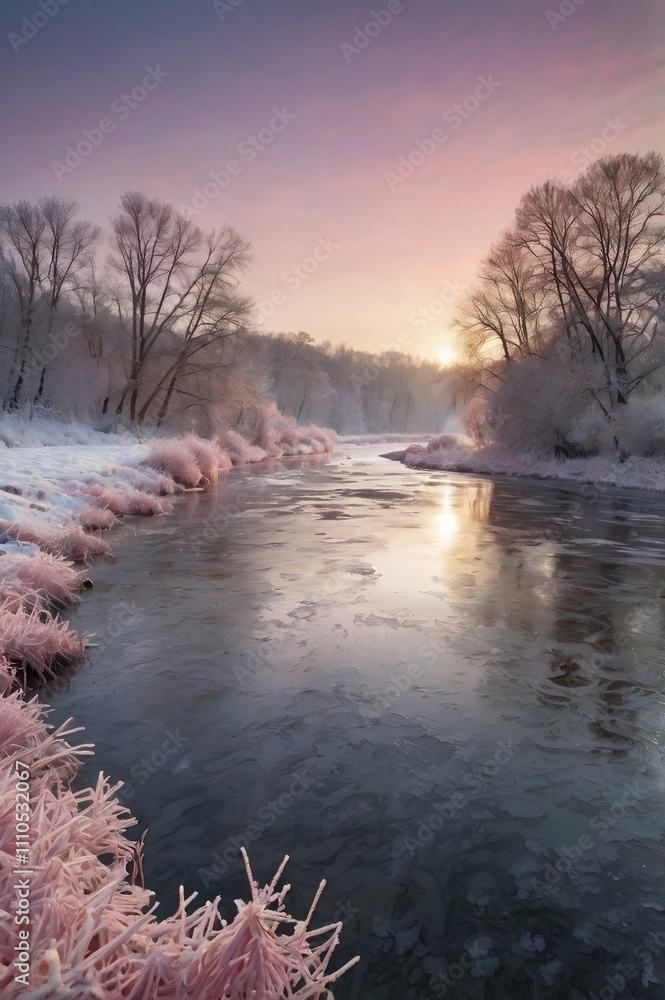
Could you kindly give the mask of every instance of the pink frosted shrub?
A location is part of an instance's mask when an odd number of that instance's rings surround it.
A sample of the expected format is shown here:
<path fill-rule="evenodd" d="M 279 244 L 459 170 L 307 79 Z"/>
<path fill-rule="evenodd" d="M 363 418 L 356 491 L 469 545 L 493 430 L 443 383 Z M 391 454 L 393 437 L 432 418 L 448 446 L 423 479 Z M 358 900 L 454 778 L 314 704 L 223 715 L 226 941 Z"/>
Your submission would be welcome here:
<path fill-rule="evenodd" d="M 38 606 L 26 611 L 17 606 L 15 596 L 0 593 L 0 655 L 21 672 L 24 684 L 29 670 L 42 682 L 56 673 L 56 668 L 74 665 L 83 659 L 87 639 L 81 639 L 66 623 L 48 615 Z"/>
<path fill-rule="evenodd" d="M 110 784 L 101 774 L 95 787 L 74 793 L 69 786 L 81 755 L 89 752 L 88 744 L 70 748 L 65 739 L 75 731 L 64 726 L 50 734 L 43 720 L 43 709 L 35 702 L 26 704 L 11 694 L 0 704 L 0 743 L 5 751 L 0 767 L 0 848 L 8 855 L 14 851 L 16 763 L 28 764 L 31 802 L 31 967 L 29 987 L 15 980 L 15 929 L 10 909 L 0 910 L 0 990 L 4 1000 L 87 1000 L 102 996 L 114 1000 L 199 1000 L 204 997 L 213 1000 L 333 1000 L 328 987 L 357 960 L 332 973 L 327 969 L 339 938 L 340 923 L 310 930 L 310 924 L 323 883 L 304 922 L 296 921 L 284 911 L 284 898 L 288 888 L 276 889 L 284 864 L 270 884 L 259 890 L 246 860 L 251 897 L 248 903 L 236 900 L 238 914 L 229 925 L 219 913 L 219 897 L 190 914 L 186 909 L 196 896 L 185 898 L 182 889 L 176 914 L 159 923 L 150 907 L 151 892 L 137 886 L 127 874 L 127 865 L 138 861 L 137 847 L 126 838 L 126 830 L 136 822 L 114 797 L 120 786 Z M 0 898 L 14 899 L 15 866 L 7 863 L 0 868 Z"/>
<path fill-rule="evenodd" d="M 277 457 L 283 454 L 283 449 L 280 442 L 285 428 L 284 420 L 290 419 L 293 428 L 296 421 L 292 418 L 284 418 L 273 401 L 271 401 L 260 408 L 253 430 L 253 443 L 264 451 L 270 456 Z"/>
<path fill-rule="evenodd" d="M 310 444 L 314 451 L 318 453 L 328 453 L 333 452 L 337 438 L 337 434 L 331 429 L 312 427 L 303 427 L 302 432 L 305 442 Z"/>
<path fill-rule="evenodd" d="M 3 583 L 0 587 L 0 608 L 9 613 L 16 614 L 22 611 L 26 608 L 34 607 L 36 604 L 29 602 L 29 594 L 17 588 L 11 587 Z"/>
<path fill-rule="evenodd" d="M 171 476 L 144 465 L 139 468 L 125 465 L 121 470 L 122 479 L 137 490 L 161 496 L 172 496 L 182 492 L 182 488 Z"/>
<path fill-rule="evenodd" d="M 207 480 L 207 484 L 216 484 L 218 480 L 220 471 L 228 471 L 231 467 L 231 459 L 219 447 L 215 442 L 203 439 L 191 434 L 182 439 L 184 445 L 190 449 L 196 460 L 203 478 Z"/>
<path fill-rule="evenodd" d="M 185 444 L 183 439 L 173 439 L 159 440 L 151 443 L 148 457 L 141 463 L 171 476 L 174 480 L 187 488 L 194 488 L 205 484 L 201 482 L 205 478 L 192 449 Z"/>
<path fill-rule="evenodd" d="M 52 732 L 43 720 L 50 710 L 35 700 L 25 701 L 19 692 L 13 692 L 0 701 L 0 744 L 6 757 L 2 761 L 11 765 L 18 759 L 29 765 L 32 778 L 45 773 L 52 783 L 56 777 L 72 778 L 78 769 L 77 757 L 90 754 L 92 744 L 82 744 L 73 748 L 65 739 L 73 734 L 82 731 L 82 727 L 70 728 L 71 719 Z M 2 842 L 4 814 L 0 797 L 0 846 Z M 9 663 L 5 660 L 3 669 L 9 669 Z M 4 773 L 0 767 L 0 781 Z"/>
<path fill-rule="evenodd" d="M 48 544 L 44 546 L 45 550 L 57 555 L 61 555 L 74 561 L 90 565 L 97 556 L 107 560 L 112 560 L 110 545 L 99 537 L 87 534 L 79 527 L 73 527 L 66 530 L 61 534 L 56 536 L 50 548 Z"/>
<path fill-rule="evenodd" d="M 27 557 L 9 554 L 2 557 L 0 561 L 0 579 L 37 594 L 47 603 L 54 602 L 61 604 L 72 603 L 75 599 L 79 584 L 79 574 L 74 570 L 71 562 L 59 557 L 40 552 Z"/>
<path fill-rule="evenodd" d="M 0 539 L 24 542 L 35 544 L 46 553 L 71 559 L 75 562 L 91 563 L 95 557 L 110 559 L 110 546 L 102 539 L 85 533 L 80 527 L 72 527 L 60 532 L 54 529 L 36 528 L 0 520 Z"/>
<path fill-rule="evenodd" d="M 359 960 L 355 959 L 333 974 L 327 971 L 331 956 L 339 941 L 340 922 L 310 931 L 309 926 L 325 883 L 321 884 L 305 921 L 296 921 L 285 912 L 284 901 L 289 885 L 277 892 L 276 885 L 288 860 L 287 855 L 270 884 L 260 890 L 252 874 L 246 852 L 242 849 L 252 896 L 247 904 L 237 899 L 238 914 L 232 924 L 224 928 L 217 942 L 216 955 L 208 955 L 208 962 L 199 966 L 200 995 L 210 994 L 235 1000 L 242 1000 L 246 997 L 291 997 L 298 1000 L 313 1000 L 330 996 L 326 988 Z M 292 925 L 291 933 L 277 933 L 280 925 Z M 311 940 L 322 937 L 323 941 L 317 945 Z"/>
<path fill-rule="evenodd" d="M 116 516 L 107 508 L 89 506 L 79 513 L 77 518 L 81 526 L 85 529 L 109 529 L 118 523 Z"/>
<path fill-rule="evenodd" d="M 232 464 L 230 457 L 214 442 L 197 437 L 193 434 L 183 438 L 162 439 L 151 442 L 148 455 L 142 464 L 169 476 L 186 488 L 204 487 L 217 482 L 220 471 L 228 471 Z"/>
<path fill-rule="evenodd" d="M 297 453 L 299 445 L 301 444 L 301 435 L 294 417 L 290 416 L 280 416 L 273 419 L 271 426 L 274 437 L 275 443 L 280 450 L 286 454 Z"/>
<path fill-rule="evenodd" d="M 332 452 L 336 438 L 334 431 L 315 427 L 299 428 L 294 417 L 281 414 L 272 400 L 261 407 L 253 432 L 253 443 L 262 449 L 269 455 L 275 457 L 286 455 Z"/>
<path fill-rule="evenodd" d="M 86 483 L 77 485 L 77 492 L 88 499 L 91 503 L 118 516 L 127 515 L 162 515 L 170 512 L 171 508 L 170 498 L 166 497 L 160 499 L 154 493 L 130 487 L 123 483 L 119 483 L 113 486 Z"/>
<path fill-rule="evenodd" d="M 4 699 L 9 693 L 15 683 L 14 672 L 12 666 L 4 656 L 0 655 L 0 699 Z M 6 745 L 2 739 L 2 732 L 4 719 L 6 702 L 2 701 L 0 705 L 0 747 L 5 747 Z"/>
<path fill-rule="evenodd" d="M 227 430 L 221 436 L 220 440 L 224 449 L 229 455 L 232 465 L 247 464 L 259 462 L 265 460 L 267 456 L 266 452 L 261 448 L 253 444 L 241 434 L 232 430 Z"/>
<path fill-rule="evenodd" d="M 135 489 L 125 488 L 126 509 L 125 513 L 129 515 L 148 516 L 155 516 L 167 514 L 171 511 L 172 507 L 170 498 L 166 497 L 161 498 L 143 490 Z"/>
<path fill-rule="evenodd" d="M 426 449 L 429 452 L 439 451 L 459 446 L 465 440 L 460 435 L 449 433 L 445 433 L 431 439 L 427 444 Z"/>
<path fill-rule="evenodd" d="M 124 513 L 128 515 L 153 516 L 163 515 L 169 513 L 171 509 L 171 502 L 169 498 L 160 498 L 152 493 L 143 490 L 121 485 L 120 490 L 124 504 Z"/>
<path fill-rule="evenodd" d="M 82 483 L 76 485 L 76 492 L 83 495 L 98 506 L 109 511 L 115 515 L 122 515 L 126 513 L 127 509 L 126 499 L 123 492 L 117 487 L 113 488 L 109 486 L 96 483 Z"/>

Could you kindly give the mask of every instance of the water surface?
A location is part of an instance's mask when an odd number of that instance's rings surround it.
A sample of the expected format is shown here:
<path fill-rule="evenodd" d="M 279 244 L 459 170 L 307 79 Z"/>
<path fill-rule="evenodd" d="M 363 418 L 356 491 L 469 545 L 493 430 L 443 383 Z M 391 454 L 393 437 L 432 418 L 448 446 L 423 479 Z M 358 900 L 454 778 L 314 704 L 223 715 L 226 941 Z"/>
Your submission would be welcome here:
<path fill-rule="evenodd" d="M 72 715 L 98 747 L 81 780 L 90 782 L 99 769 L 128 783 L 122 795 L 147 833 L 145 875 L 166 913 L 175 907 L 178 885 L 229 901 L 247 892 L 238 847 L 247 845 L 258 879 L 265 882 L 288 851 L 291 911 L 302 917 L 321 877 L 330 881 L 318 917 L 344 919 L 342 961 L 359 951 L 363 963 L 336 986 L 336 1000 L 414 1000 L 439 996 L 501 1000 L 581 1000 L 590 996 L 665 997 L 663 620 L 665 616 L 665 501 L 659 495 L 556 483 L 413 471 L 378 458 L 380 447 L 362 447 L 324 459 L 278 462 L 230 473 L 215 489 L 182 497 L 172 518 L 129 520 L 112 538 L 117 565 L 93 570 L 94 589 L 70 618 L 76 628 L 99 633 L 89 664 L 66 684 L 46 691 L 56 723 Z"/>

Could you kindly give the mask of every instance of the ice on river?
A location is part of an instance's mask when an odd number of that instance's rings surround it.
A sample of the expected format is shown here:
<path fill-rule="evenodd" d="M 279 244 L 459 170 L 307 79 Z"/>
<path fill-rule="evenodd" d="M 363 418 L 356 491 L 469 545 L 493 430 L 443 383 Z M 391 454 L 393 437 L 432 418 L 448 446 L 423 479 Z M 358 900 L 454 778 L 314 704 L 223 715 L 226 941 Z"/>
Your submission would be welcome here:
<path fill-rule="evenodd" d="M 57 723 L 72 714 L 98 748 L 84 780 L 100 769 L 128 782 L 124 799 L 148 830 L 145 880 L 172 910 L 179 885 L 231 901 L 244 890 L 239 846 L 248 846 L 260 881 L 289 850 L 293 910 L 300 911 L 322 876 L 330 882 L 318 917 L 344 920 L 344 954 L 362 953 L 364 962 L 339 986 L 339 1000 L 418 1000 L 423 997 L 578 1000 L 613 988 L 620 995 L 655 998 L 665 987 L 665 894 L 663 890 L 663 628 L 665 597 L 662 496 L 598 487 L 591 496 L 575 485 L 411 470 L 378 459 L 379 446 L 345 448 L 337 456 L 233 471 L 213 490 L 180 498 L 174 517 L 119 528 L 114 548 L 118 564 L 94 570 L 95 594 L 71 615 L 75 627 L 99 633 L 91 667 L 47 694 Z"/>

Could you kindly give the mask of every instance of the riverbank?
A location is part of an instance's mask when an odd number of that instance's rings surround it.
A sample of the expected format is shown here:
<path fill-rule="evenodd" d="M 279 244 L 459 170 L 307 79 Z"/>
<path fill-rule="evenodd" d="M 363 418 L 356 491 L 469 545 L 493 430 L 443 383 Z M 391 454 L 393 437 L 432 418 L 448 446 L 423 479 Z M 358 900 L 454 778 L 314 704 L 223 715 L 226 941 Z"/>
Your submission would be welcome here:
<path fill-rule="evenodd" d="M 286 422 L 272 422 L 253 443 L 230 431 L 220 445 L 194 437 L 137 442 L 127 439 L 22 447 L 26 430 L 4 442 L 0 455 L 0 640 L 0 841 L 5 857 L 0 885 L 4 911 L 0 917 L 0 989 L 6 998 L 86 998 L 94 995 L 139 1000 L 158 994 L 163 997 L 246 996 L 254 989 L 288 989 L 303 1000 L 319 998 L 340 974 L 326 971 L 330 956 L 339 941 L 340 922 L 315 932 L 305 923 L 293 921 L 283 908 L 286 889 L 276 890 L 283 864 L 270 885 L 260 890 L 246 863 L 252 899 L 229 925 L 221 918 L 219 896 L 191 913 L 186 909 L 196 895 L 181 895 L 176 914 L 159 922 L 150 903 L 154 894 L 141 886 L 141 848 L 125 835 L 135 821 L 115 797 L 120 787 L 100 774 L 96 786 L 74 792 L 71 783 L 90 744 L 72 746 L 70 724 L 51 731 L 45 717 L 49 711 L 26 699 L 26 691 L 82 660 L 92 636 L 78 635 L 58 615 L 87 584 L 82 567 L 113 556 L 103 533 L 129 514 L 160 516 L 169 513 L 179 492 L 205 489 L 233 466 L 280 455 L 320 454 L 332 450 L 334 434 L 315 428 L 300 430 Z M 96 434 L 81 425 L 71 433 L 78 442 Z M 30 443 L 40 443 L 39 431 L 32 428 Z M 57 428 L 52 441 L 62 440 Z"/>
<path fill-rule="evenodd" d="M 661 457 L 632 456 L 622 461 L 612 456 L 595 456 L 584 458 L 544 458 L 537 454 L 512 454 L 496 446 L 478 448 L 467 438 L 451 433 L 432 438 L 428 443 L 411 445 L 404 449 L 386 453 L 382 457 L 400 462 L 410 468 L 442 471 L 524 477 L 595 485 L 607 485 L 644 490 L 665 491 L 665 460 Z"/>
<path fill-rule="evenodd" d="M 345 920 L 338 963 L 360 952 L 364 960 L 333 993 L 370 1000 L 416 1000 L 441 993 L 455 964 L 454 1000 L 513 1000 L 538 993 L 544 1000 L 600 995 L 619 963 L 634 966 L 641 998 L 640 977 L 665 979 L 661 931 L 663 898 L 658 881 L 662 826 L 662 622 L 665 576 L 662 493 L 604 488 L 595 493 L 557 481 L 420 472 L 378 458 L 385 445 L 338 448 L 330 458 L 240 468 L 211 489 L 181 497 L 174 517 L 129 523 L 113 543 L 117 563 L 95 570 L 95 589 L 70 618 L 80 633 L 103 625 L 113 651 L 113 671 L 101 644 L 69 687 L 54 684 L 48 694 L 58 726 L 73 716 L 97 742 L 96 755 L 83 763 L 86 784 L 92 785 L 99 769 L 127 782 L 120 794 L 147 833 L 144 874 L 166 914 L 177 908 L 178 886 L 231 899 L 245 896 L 243 845 L 267 878 L 289 845 L 298 879 L 289 897 L 297 914 L 305 913 L 319 878 L 329 878 L 318 921 Z"/>

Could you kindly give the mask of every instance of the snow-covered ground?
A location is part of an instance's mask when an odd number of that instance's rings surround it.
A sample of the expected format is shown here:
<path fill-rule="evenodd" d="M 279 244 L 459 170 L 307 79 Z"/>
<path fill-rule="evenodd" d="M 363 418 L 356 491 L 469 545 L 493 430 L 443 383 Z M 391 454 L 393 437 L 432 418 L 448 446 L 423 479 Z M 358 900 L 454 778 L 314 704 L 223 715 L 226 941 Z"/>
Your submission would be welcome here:
<path fill-rule="evenodd" d="M 116 433 L 104 433 L 82 422 L 68 421 L 43 411 L 30 418 L 20 412 L 0 416 L 0 550 L 13 546 L 13 539 L 7 537 L 8 526 L 22 525 L 25 544 L 80 526 L 91 529 L 112 527 L 116 514 L 167 514 L 170 508 L 168 497 L 184 488 L 208 485 L 219 474 L 235 465 L 262 461 L 270 457 L 327 453 L 334 447 L 335 433 L 317 428 L 297 428 L 294 421 L 273 411 L 252 441 L 236 432 L 228 431 L 214 444 L 191 436 L 174 440 L 156 436 L 154 431 L 136 435 L 124 430 Z"/>
<path fill-rule="evenodd" d="M 72 492 L 75 485 L 92 477 L 103 477 L 111 486 L 127 481 L 128 470 L 133 476 L 139 462 L 148 456 L 147 445 L 135 444 L 125 445 L 109 444 L 105 445 L 74 445 L 45 447 L 13 448 L 0 451 L 0 519 L 13 522 L 27 520 L 62 525 L 74 519 L 86 506 L 85 501 Z"/>
<path fill-rule="evenodd" d="M 338 436 L 338 443 L 344 445 L 366 445 L 388 443 L 415 442 L 421 443 L 428 440 L 431 435 L 426 434 L 402 433 L 389 433 L 377 434 L 365 433 L 367 434 L 343 435 Z"/>
<path fill-rule="evenodd" d="M 613 456 L 602 455 L 585 458 L 569 459 L 545 458 L 537 454 L 511 454 L 497 446 L 476 448 L 471 440 L 460 435 L 446 434 L 419 445 L 410 445 L 405 449 L 388 453 L 385 457 L 393 458 L 412 468 L 532 477 L 544 479 L 559 479 L 573 482 L 598 484 L 659 491 L 665 490 L 665 462 L 663 458 L 633 456 L 621 461 Z"/>
<path fill-rule="evenodd" d="M 0 993 L 9 998 L 118 996 L 117 968 L 122 966 L 122 997 L 139 1000 L 155 995 L 192 1000 L 200 996 L 251 995 L 268 980 L 286 992 L 315 1000 L 338 975 L 327 970 L 330 954 L 337 945 L 341 924 L 328 926 L 318 947 L 310 943 L 309 919 L 295 926 L 283 908 L 284 891 L 275 890 L 283 865 L 270 886 L 260 890 L 247 867 L 252 900 L 229 925 L 221 922 L 217 899 L 188 915 L 183 894 L 178 913 L 158 923 L 150 906 L 152 894 L 127 875 L 139 852 L 124 833 L 135 822 L 114 795 L 119 789 L 100 774 L 96 787 L 74 792 L 70 783 L 89 744 L 72 747 L 68 738 L 78 730 L 65 726 L 52 733 L 37 702 L 24 700 L 25 688 L 83 660 L 88 639 L 73 632 L 57 612 L 75 599 L 84 581 L 76 565 L 110 556 L 110 546 L 100 535 L 124 514 L 168 514 L 171 497 L 184 489 L 205 487 L 233 465 L 283 454 L 314 454 L 332 450 L 334 435 L 316 428 L 300 430 L 279 416 L 261 429 L 260 440 L 251 442 L 230 431 L 221 444 L 196 438 L 138 440 L 130 435 L 109 435 L 52 419 L 29 421 L 11 415 L 0 420 L 0 873 Z M 25 916 L 20 931 L 13 914 Z M 294 942 L 302 961 L 294 963 Z M 286 922 L 286 935 L 276 932 Z"/>
<path fill-rule="evenodd" d="M 208 487 L 233 466 L 288 455 L 307 455 L 331 452 L 336 435 L 319 427 L 298 428 L 292 418 L 285 418 L 271 408 L 251 440 L 230 429 L 213 442 L 190 435 L 178 438 L 103 433 L 81 423 L 70 423 L 50 414 L 4 414 L 0 421 L 0 691 L 24 685 L 31 671 L 42 679 L 83 655 L 85 642 L 66 630 L 52 611 L 74 599 L 79 578 L 73 564 L 88 564 L 97 558 L 111 558 L 110 545 L 102 535 L 125 515 L 162 515 L 170 512 L 174 495 L 184 490 Z"/>

